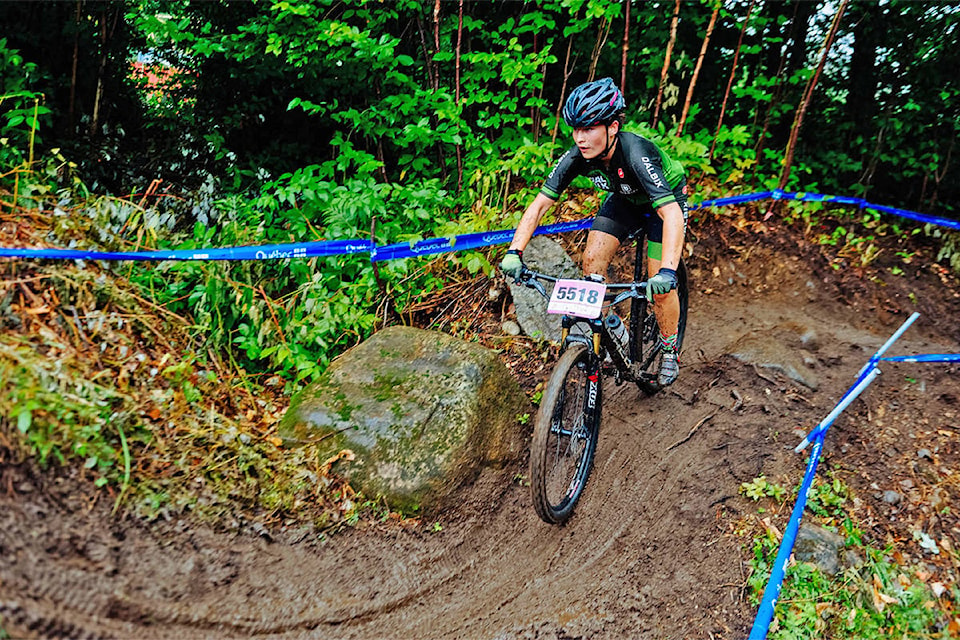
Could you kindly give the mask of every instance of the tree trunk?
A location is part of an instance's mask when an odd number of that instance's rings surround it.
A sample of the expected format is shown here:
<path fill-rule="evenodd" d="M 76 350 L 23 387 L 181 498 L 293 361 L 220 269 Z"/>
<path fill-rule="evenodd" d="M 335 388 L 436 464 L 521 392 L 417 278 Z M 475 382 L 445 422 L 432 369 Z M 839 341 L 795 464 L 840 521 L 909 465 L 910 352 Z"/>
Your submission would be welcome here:
<path fill-rule="evenodd" d="M 691 103 L 693 93 L 700 70 L 702 66 L 712 33 L 722 4 L 722 0 L 718 0 L 715 6 L 705 34 L 701 49 L 688 88 L 681 117 L 676 134 L 678 137 L 682 134 Z"/>
<path fill-rule="evenodd" d="M 79 50 L 80 26 L 82 0 L 77 0 L 75 20 L 76 32 L 74 38 L 74 42 L 68 109 L 68 117 L 69 137 L 73 138 L 75 129 L 75 113 L 77 78 Z"/>
<path fill-rule="evenodd" d="M 630 16 L 631 0 L 626 0 L 625 5 L 625 20 L 622 50 L 621 71 L 620 88 L 621 92 L 626 93 L 626 86 L 627 66 L 629 46 Z"/>
<path fill-rule="evenodd" d="M 605 17 L 601 19 L 591 59 L 587 81 L 592 81 L 594 80 L 599 57 L 608 38 L 611 25 L 611 21 Z"/>
<path fill-rule="evenodd" d="M 676 4 L 671 23 L 671 29 L 669 39 L 665 53 L 664 62 L 661 74 L 655 106 L 652 126 L 656 127 L 659 118 L 661 106 L 673 49 L 677 38 L 677 27 L 678 25 L 681 0 L 676 0 Z"/>
<path fill-rule="evenodd" d="M 813 93 L 826 62 L 830 50 L 834 41 L 843 14 L 849 1 L 842 0 L 835 15 L 821 51 L 819 63 L 814 73 L 809 80 L 805 89 L 803 97 L 797 110 L 784 157 L 783 168 L 778 185 L 778 189 L 784 189 L 789 181 L 797 140 L 804 116 L 812 98 Z"/>
<path fill-rule="evenodd" d="M 563 105 L 566 94 L 566 89 L 569 78 L 572 72 L 571 58 L 573 37 L 572 34 L 568 39 L 568 45 L 564 63 L 564 70 L 560 98 L 558 102 L 555 120 L 555 124 L 552 132 L 551 139 L 552 143 L 555 143 L 557 138 Z"/>
<path fill-rule="evenodd" d="M 765 111 L 764 120 L 761 132 L 757 138 L 757 143 L 754 150 L 755 157 L 759 164 L 762 160 L 763 150 L 772 125 L 772 115 L 781 101 L 784 84 L 784 77 L 788 59 L 788 50 L 784 49 L 779 57 L 779 62 L 775 76 L 776 80 L 770 100 Z M 795 33 L 800 0 L 794 6 L 794 14 L 791 22 L 790 37 Z M 769 135 L 774 139 L 774 146 L 778 146 L 781 136 L 775 131 Z M 783 14 L 777 13 L 775 19 Z M 777 5 L 782 9 L 785 5 Z"/>
<path fill-rule="evenodd" d="M 718 137 L 721 129 L 727 104 L 735 77 L 740 53 L 742 48 L 744 37 L 751 15 L 756 0 L 750 0 L 746 16 L 744 19 L 735 51 L 730 74 L 722 102 L 717 125 L 709 153 L 709 160 L 713 160 Z"/>
<path fill-rule="evenodd" d="M 460 108 L 461 84 L 460 70 L 463 24 L 464 0 L 459 0 L 457 39 L 455 59 L 455 103 L 458 109 Z M 457 190 L 458 194 L 462 191 L 463 181 L 463 168 L 462 145 L 458 142 L 456 146 L 456 154 L 458 177 Z"/>
<path fill-rule="evenodd" d="M 94 136 L 99 128 L 99 122 L 101 105 L 104 91 L 105 74 L 107 57 L 107 15 L 104 9 L 100 15 L 101 30 L 100 39 L 100 44 L 101 48 L 97 82 L 92 116 L 88 131 L 89 136 Z"/>

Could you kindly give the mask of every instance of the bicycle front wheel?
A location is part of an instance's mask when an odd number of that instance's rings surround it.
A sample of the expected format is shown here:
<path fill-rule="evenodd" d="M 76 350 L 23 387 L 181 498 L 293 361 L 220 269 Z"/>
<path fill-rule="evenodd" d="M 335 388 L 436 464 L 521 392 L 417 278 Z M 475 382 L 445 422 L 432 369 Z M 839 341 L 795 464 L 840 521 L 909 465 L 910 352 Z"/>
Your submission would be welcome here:
<path fill-rule="evenodd" d="M 550 524 L 561 524 L 569 518 L 583 490 L 590 472 L 596 447 L 600 414 L 602 385 L 597 364 L 591 365 L 592 355 L 586 346 L 577 344 L 567 349 L 559 360 L 546 386 L 536 420 L 531 447 L 530 462 L 531 490 L 535 509 L 540 518 Z"/>

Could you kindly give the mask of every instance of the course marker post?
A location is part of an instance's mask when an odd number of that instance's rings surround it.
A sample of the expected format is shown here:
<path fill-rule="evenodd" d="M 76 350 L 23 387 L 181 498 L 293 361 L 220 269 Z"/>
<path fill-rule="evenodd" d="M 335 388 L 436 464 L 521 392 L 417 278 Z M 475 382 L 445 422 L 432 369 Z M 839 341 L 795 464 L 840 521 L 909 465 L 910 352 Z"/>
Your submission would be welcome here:
<path fill-rule="evenodd" d="M 881 347 L 860 371 L 856 382 L 844 395 L 827 417 L 808 433 L 795 450 L 799 452 L 809 445 L 813 445 L 809 456 L 805 473 L 798 496 L 782 538 L 750 635 L 748 640 L 765 640 L 774 615 L 775 607 L 780 595 L 786 571 L 798 533 L 799 527 L 819 461 L 826 432 L 842 411 L 856 399 L 880 373 L 877 364 L 882 356 L 918 317 L 920 313 L 913 313 L 901 326 Z"/>

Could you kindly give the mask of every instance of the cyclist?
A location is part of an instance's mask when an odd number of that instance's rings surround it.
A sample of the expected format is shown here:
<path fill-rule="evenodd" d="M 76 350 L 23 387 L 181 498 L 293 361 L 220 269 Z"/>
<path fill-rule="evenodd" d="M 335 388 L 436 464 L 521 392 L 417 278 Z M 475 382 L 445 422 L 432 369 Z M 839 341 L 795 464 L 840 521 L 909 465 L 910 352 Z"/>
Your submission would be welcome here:
<path fill-rule="evenodd" d="M 516 277 L 522 268 L 522 253 L 545 213 L 577 176 L 586 175 L 598 189 L 610 192 L 601 206 L 589 232 L 583 258 L 583 271 L 589 279 L 604 281 L 611 260 L 622 242 L 634 231 L 645 232 L 648 241 L 647 267 L 650 277 L 646 286 L 659 327 L 662 352 L 658 381 L 661 386 L 672 384 L 678 376 L 679 366 L 676 344 L 680 309 L 676 273 L 683 249 L 685 229 L 688 212 L 685 174 L 682 165 L 668 156 L 653 141 L 623 130 L 625 99 L 611 78 L 604 78 L 580 85 L 572 91 L 563 108 L 564 121 L 573 128 L 574 145 L 557 162 L 536 196 L 524 213 L 500 267 L 505 274 Z"/>

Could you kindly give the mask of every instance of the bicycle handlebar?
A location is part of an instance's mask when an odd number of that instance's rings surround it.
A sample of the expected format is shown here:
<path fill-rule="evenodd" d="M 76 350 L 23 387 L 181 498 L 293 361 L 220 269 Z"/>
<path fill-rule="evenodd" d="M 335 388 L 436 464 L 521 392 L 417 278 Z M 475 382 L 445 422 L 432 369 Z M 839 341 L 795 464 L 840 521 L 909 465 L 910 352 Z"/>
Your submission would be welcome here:
<path fill-rule="evenodd" d="M 643 300 L 647 300 L 646 292 L 647 282 L 634 282 L 624 283 L 611 283 L 605 285 L 607 290 L 604 296 L 604 300 L 610 300 L 610 305 L 614 305 L 631 298 L 639 298 Z M 534 271 L 523 265 L 520 274 L 516 277 L 515 282 L 536 290 L 546 298 L 550 298 L 540 281 L 557 282 L 560 278 Z"/>

